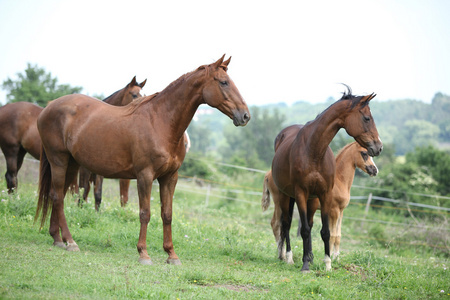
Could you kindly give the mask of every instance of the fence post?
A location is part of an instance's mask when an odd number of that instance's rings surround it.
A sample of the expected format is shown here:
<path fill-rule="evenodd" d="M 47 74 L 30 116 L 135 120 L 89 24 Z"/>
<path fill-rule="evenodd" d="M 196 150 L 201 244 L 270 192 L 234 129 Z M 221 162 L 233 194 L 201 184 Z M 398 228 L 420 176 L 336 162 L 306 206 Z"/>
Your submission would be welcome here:
<path fill-rule="evenodd" d="M 364 216 L 364 220 L 366 219 L 370 206 L 372 198 L 372 193 L 370 193 L 368 197 L 367 203 L 366 204 Z M 364 221 L 361 222 L 361 227 L 365 226 L 364 225 Z"/>

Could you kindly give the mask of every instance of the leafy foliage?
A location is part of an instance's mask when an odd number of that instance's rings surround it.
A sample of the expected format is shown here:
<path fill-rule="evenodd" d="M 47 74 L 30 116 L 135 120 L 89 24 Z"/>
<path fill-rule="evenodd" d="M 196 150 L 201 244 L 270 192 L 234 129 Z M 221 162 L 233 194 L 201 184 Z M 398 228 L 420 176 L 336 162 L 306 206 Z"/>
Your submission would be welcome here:
<path fill-rule="evenodd" d="M 43 107 L 47 106 L 47 102 L 55 99 L 64 95 L 81 92 L 82 88 L 80 87 L 72 87 L 67 84 L 58 84 L 58 81 L 56 77 L 52 77 L 51 73 L 47 73 L 45 69 L 41 68 L 36 65 L 32 66 L 29 62 L 24 73 L 17 73 L 18 80 L 14 80 L 9 78 L 2 83 L 2 88 L 8 91 L 7 98 L 9 102 L 15 102 L 24 101 L 31 102 Z"/>
<path fill-rule="evenodd" d="M 284 115 L 280 114 L 279 109 L 274 109 L 271 113 L 267 110 L 252 106 L 251 110 L 252 118 L 246 127 L 237 129 L 230 125 L 224 128 L 224 134 L 227 144 L 222 147 L 221 152 L 225 160 L 235 160 L 234 156 L 245 159 L 246 164 L 244 165 L 256 168 L 266 168 L 271 165 L 274 152 L 273 146 L 274 140 L 277 135 L 282 128 L 282 124 L 284 119 Z"/>

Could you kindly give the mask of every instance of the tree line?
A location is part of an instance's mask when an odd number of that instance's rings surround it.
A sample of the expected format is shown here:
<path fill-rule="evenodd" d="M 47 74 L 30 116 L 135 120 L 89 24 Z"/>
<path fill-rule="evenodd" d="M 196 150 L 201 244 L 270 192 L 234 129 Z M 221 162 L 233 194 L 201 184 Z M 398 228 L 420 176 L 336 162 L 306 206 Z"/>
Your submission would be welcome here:
<path fill-rule="evenodd" d="M 378 130 L 384 144 L 384 149 L 381 155 L 375 159 L 380 171 L 376 179 L 366 182 L 372 185 L 396 191 L 413 191 L 450 195 L 450 156 L 449 152 L 450 142 L 450 96 L 437 92 L 430 104 L 410 99 L 387 101 L 371 101 L 371 108 Z M 291 105 L 283 103 L 250 107 L 252 119 L 246 127 L 237 129 L 217 111 L 205 106 L 199 108 L 200 112 L 188 128 L 192 144 L 189 157 L 198 158 L 206 158 L 232 164 L 265 170 L 270 168 L 274 153 L 273 146 L 274 139 L 281 129 L 292 124 L 305 124 L 337 100 L 330 98 L 326 102 L 315 104 L 299 101 Z M 15 80 L 8 78 L 0 86 L 7 91 L 7 102 L 27 101 L 45 107 L 49 101 L 64 95 L 82 92 L 82 87 L 73 87 L 68 84 L 58 84 L 58 80 L 44 69 L 29 63 L 24 73 L 18 73 Z M 207 177 L 211 175 L 212 169 L 199 160 L 190 160 L 185 162 L 180 170 L 190 175 Z M 333 140 L 330 146 L 336 152 L 346 144 L 353 141 L 342 129 Z M 385 196 L 396 197 L 406 197 L 405 194 L 390 194 L 386 191 Z M 228 168 L 224 173 L 231 172 Z"/>

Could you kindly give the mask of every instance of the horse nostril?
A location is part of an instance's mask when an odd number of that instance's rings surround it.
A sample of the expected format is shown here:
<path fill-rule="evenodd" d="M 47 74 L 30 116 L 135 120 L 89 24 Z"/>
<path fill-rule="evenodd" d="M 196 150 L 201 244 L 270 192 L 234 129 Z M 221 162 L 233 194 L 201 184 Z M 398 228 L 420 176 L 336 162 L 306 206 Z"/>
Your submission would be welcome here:
<path fill-rule="evenodd" d="M 250 118 L 248 113 L 244 113 L 243 118 L 244 121 L 247 122 L 248 122 Z"/>

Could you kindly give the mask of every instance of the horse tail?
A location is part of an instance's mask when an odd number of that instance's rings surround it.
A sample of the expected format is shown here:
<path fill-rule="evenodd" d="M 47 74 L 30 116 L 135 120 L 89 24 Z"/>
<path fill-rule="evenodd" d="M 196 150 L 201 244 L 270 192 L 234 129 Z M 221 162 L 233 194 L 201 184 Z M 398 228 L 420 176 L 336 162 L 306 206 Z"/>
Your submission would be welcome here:
<path fill-rule="evenodd" d="M 261 206 L 263 211 L 266 211 L 270 204 L 270 191 L 268 185 L 268 177 L 271 171 L 268 171 L 265 175 L 263 183 L 263 193 L 261 201 Z"/>
<path fill-rule="evenodd" d="M 50 191 L 52 178 L 51 169 L 44 149 L 42 146 L 41 150 L 40 163 L 39 192 L 39 195 L 37 207 L 34 221 L 35 223 L 38 218 L 41 212 L 40 228 L 43 227 L 47 217 L 48 211 L 51 206 L 52 202 L 50 195 Z"/>

